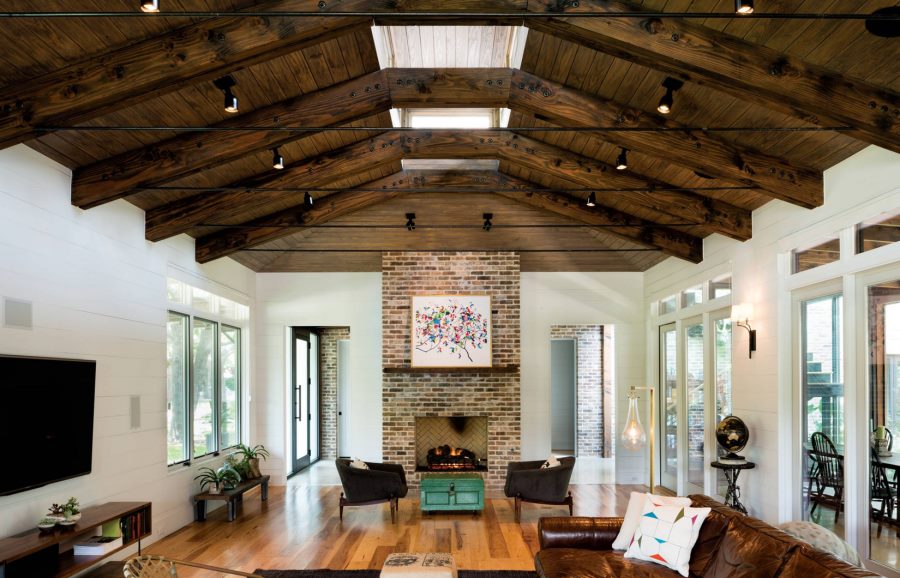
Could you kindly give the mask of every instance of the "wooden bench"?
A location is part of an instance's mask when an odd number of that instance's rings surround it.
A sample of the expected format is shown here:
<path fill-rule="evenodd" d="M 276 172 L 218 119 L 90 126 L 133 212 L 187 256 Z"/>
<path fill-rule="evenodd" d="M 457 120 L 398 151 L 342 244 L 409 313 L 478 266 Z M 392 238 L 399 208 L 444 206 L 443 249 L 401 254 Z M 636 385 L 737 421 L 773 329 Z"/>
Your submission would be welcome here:
<path fill-rule="evenodd" d="M 265 475 L 258 478 L 245 480 L 232 489 L 224 490 L 218 494 L 213 494 L 206 492 L 195 495 L 194 499 L 196 518 L 197 521 L 206 521 L 207 507 L 206 505 L 208 501 L 226 501 L 228 506 L 228 521 L 230 522 L 234 520 L 236 516 L 236 504 L 243 499 L 244 492 L 258 486 L 261 486 L 261 501 L 267 501 L 268 497 L 268 483 L 271 476 Z"/>

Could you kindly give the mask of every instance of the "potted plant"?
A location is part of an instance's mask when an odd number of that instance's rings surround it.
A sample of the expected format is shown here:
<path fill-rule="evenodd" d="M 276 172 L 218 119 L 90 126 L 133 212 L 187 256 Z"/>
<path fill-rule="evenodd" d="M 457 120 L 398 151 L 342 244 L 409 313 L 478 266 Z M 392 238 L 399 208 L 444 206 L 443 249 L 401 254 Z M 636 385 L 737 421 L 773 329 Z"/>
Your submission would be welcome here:
<path fill-rule="evenodd" d="M 233 453 L 226 457 L 225 463 L 234 469 L 241 477 L 241 479 L 248 479 L 251 477 L 249 463 L 243 458 L 243 453 L 238 451 Z"/>
<path fill-rule="evenodd" d="M 225 487 L 227 483 L 239 483 L 239 477 L 233 470 L 227 469 L 222 469 L 219 471 L 206 467 L 199 470 L 199 475 L 194 478 L 195 481 L 199 481 L 201 491 L 207 491 L 211 494 L 219 494 Z"/>
<path fill-rule="evenodd" d="M 266 460 L 270 455 L 267 449 L 261 444 L 251 447 L 244 444 L 238 444 L 236 447 L 238 452 L 243 455 L 244 461 L 248 463 L 251 478 L 257 478 L 261 476 L 261 473 L 259 467 L 259 458 Z"/>
<path fill-rule="evenodd" d="M 68 501 L 63 506 L 63 515 L 67 521 L 76 521 L 81 518 L 80 505 L 77 498 L 71 496 Z"/>
<path fill-rule="evenodd" d="M 48 514 L 44 517 L 47 519 L 55 519 L 57 522 L 66 520 L 65 514 L 65 510 L 64 505 L 54 503 L 48 510 Z"/>

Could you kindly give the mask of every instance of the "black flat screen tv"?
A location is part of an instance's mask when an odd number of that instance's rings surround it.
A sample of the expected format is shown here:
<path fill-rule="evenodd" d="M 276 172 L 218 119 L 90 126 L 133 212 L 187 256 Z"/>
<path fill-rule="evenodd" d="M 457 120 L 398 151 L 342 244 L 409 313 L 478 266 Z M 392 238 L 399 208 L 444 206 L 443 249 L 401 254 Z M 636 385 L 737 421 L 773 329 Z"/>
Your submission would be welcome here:
<path fill-rule="evenodd" d="M 0 496 L 24 491 L 54 482 L 91 473 L 92 459 L 96 361 L 7 356 L 0 355 L 0 434 L 8 460 L 0 478 Z"/>

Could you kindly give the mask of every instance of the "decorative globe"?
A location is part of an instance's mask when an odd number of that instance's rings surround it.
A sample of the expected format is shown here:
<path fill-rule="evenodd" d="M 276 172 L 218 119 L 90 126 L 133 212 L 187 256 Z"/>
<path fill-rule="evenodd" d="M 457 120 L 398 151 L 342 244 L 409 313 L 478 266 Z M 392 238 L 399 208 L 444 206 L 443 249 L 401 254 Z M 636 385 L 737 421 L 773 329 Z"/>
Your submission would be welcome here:
<path fill-rule="evenodd" d="M 741 451 L 746 445 L 749 439 L 749 431 L 746 425 L 740 418 L 733 416 L 727 416 L 716 426 L 716 436 L 718 444 L 729 453 L 723 460 L 744 460 L 735 453 Z"/>

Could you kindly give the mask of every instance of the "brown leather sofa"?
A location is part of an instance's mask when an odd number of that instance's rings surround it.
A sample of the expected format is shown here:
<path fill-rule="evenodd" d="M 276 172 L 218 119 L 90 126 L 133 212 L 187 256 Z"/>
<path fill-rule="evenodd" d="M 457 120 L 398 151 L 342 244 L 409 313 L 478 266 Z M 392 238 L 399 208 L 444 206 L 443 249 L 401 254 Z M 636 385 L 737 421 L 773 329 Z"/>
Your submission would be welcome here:
<path fill-rule="evenodd" d="M 691 495 L 694 507 L 710 507 L 712 511 L 703 524 L 691 556 L 690 573 L 691 577 L 728 578 L 756 578 L 779 577 L 825 578 L 877 576 L 796 539 L 759 519 L 743 515 L 706 496 Z M 661 565 L 624 557 L 624 552 L 610 549 L 622 523 L 622 518 L 542 518 L 539 523 L 540 550 L 536 556 L 536 569 L 539 576 L 549 578 L 651 577 L 680 576 L 677 572 Z"/>

